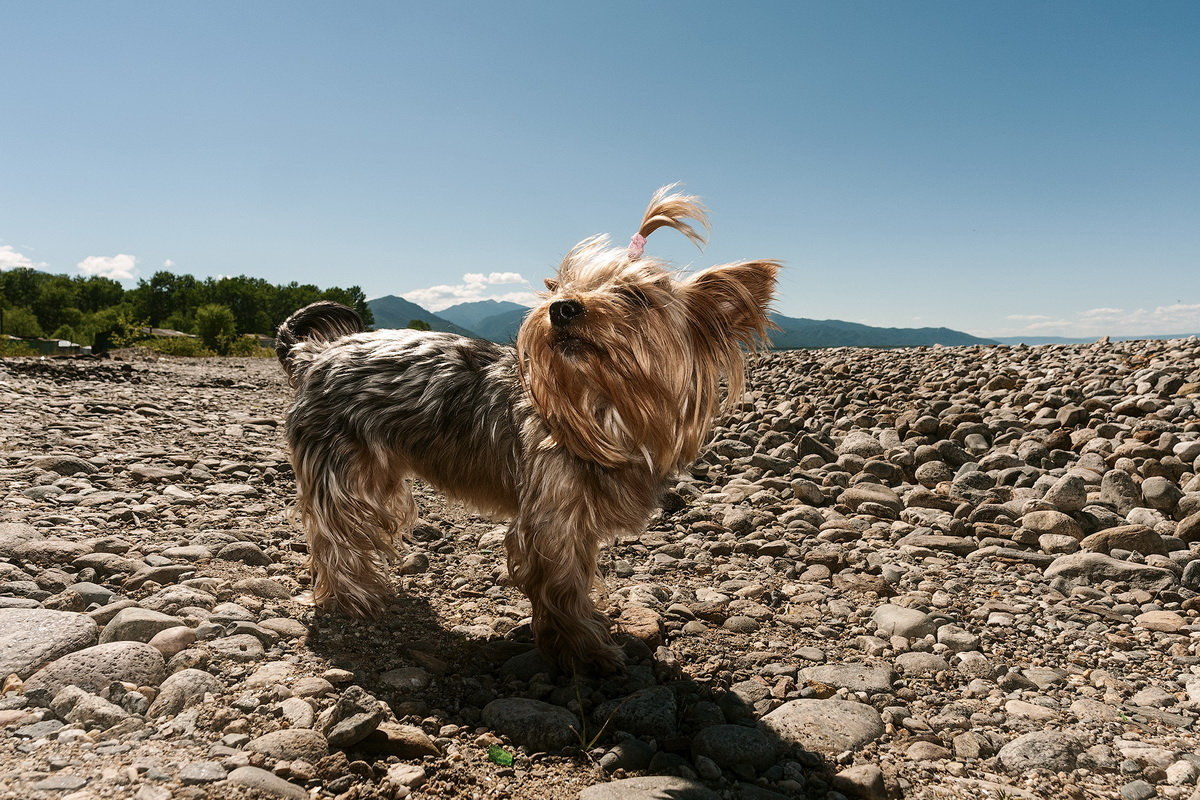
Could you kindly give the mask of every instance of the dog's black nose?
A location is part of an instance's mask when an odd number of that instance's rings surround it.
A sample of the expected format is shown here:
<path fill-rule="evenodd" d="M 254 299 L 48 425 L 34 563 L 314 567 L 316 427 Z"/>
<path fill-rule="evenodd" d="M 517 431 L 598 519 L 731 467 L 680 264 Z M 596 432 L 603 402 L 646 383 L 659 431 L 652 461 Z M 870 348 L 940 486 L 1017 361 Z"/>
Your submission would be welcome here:
<path fill-rule="evenodd" d="M 584 307 L 580 302 L 573 300 L 560 300 L 552 303 L 549 308 L 549 315 L 552 324 L 557 327 L 565 326 L 574 319 L 584 313 Z"/>

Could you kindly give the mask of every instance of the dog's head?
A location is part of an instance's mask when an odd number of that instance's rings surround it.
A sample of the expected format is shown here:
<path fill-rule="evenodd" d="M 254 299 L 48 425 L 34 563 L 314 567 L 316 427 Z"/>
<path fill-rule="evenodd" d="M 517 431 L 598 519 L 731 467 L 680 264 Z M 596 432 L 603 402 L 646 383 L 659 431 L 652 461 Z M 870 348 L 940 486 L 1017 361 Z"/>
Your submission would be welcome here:
<path fill-rule="evenodd" d="M 527 315 L 516 338 L 522 381 L 550 430 L 552 439 L 579 457 L 611 468 L 640 461 L 664 476 L 695 458 L 719 407 L 722 380 L 730 400 L 739 400 L 743 391 L 743 352 L 761 341 L 770 325 L 767 315 L 779 265 L 771 261 L 750 261 L 717 266 L 684 278 L 669 271 L 663 262 L 641 255 L 646 236 L 660 227 L 675 228 L 700 245 L 705 239 L 687 220 L 707 226 L 706 213 L 695 197 L 672 193 L 669 186 L 655 193 L 629 248 L 613 248 L 605 235 L 579 242 L 565 257 L 555 278 L 547 280 L 543 301 Z"/>

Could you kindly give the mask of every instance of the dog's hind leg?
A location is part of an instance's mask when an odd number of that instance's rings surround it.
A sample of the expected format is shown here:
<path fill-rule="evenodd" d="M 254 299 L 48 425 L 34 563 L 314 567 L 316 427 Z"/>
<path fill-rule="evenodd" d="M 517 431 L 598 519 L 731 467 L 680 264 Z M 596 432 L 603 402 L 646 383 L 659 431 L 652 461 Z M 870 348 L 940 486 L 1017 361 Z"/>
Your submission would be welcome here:
<path fill-rule="evenodd" d="M 309 563 L 312 575 L 314 601 L 318 606 L 334 607 L 350 615 L 364 617 L 379 615 L 394 592 L 386 568 L 387 560 L 396 553 L 396 541 L 415 521 L 416 509 L 401 465 L 387 463 L 385 455 L 368 450 L 345 438 L 321 438 L 293 437 L 292 456 L 298 491 L 298 505 L 309 546 Z"/>

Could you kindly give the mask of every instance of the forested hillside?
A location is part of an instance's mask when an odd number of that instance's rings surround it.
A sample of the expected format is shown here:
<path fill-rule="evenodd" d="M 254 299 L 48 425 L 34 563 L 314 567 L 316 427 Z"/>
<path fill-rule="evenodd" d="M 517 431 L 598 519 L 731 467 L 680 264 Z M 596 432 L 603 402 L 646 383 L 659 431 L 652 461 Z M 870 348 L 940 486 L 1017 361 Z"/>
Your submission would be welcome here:
<path fill-rule="evenodd" d="M 309 284 L 276 285 L 262 279 L 243 276 L 199 279 L 191 275 L 160 271 L 129 289 L 107 277 L 55 275 L 31 269 L 16 269 L 0 272 L 0 310 L 3 320 L 1 333 L 25 337 L 53 337 L 90 345 L 102 334 L 126 336 L 132 331 L 150 326 L 200 334 L 198 327 L 208 320 L 219 319 L 223 335 L 270 334 L 295 309 L 320 299 L 334 300 L 355 308 L 368 325 L 373 318 L 359 286 L 322 288 Z"/>

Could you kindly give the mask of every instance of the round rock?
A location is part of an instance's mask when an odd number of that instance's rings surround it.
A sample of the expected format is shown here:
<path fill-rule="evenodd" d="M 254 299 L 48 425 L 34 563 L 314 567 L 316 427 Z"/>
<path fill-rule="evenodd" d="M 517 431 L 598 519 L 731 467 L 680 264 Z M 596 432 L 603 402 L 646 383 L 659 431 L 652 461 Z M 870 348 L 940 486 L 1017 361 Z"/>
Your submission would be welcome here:
<path fill-rule="evenodd" d="M 702 756 L 709 758 L 721 767 L 733 769 L 741 765 L 750 765 L 757 771 L 762 771 L 774 763 L 777 753 L 776 741 L 760 728 L 726 724 L 704 727 L 692 740 L 692 757 Z"/>
<path fill-rule="evenodd" d="M 324 736 L 314 730 L 308 729 L 295 728 L 280 730 L 268 733 L 253 740 L 246 745 L 246 749 L 272 757 L 278 760 L 290 760 L 302 759 L 311 763 L 315 763 L 328 754 L 328 744 Z"/>
<path fill-rule="evenodd" d="M 483 719 L 485 724 L 507 736 L 517 743 L 537 750 L 556 751 L 580 742 L 581 728 L 578 718 L 567 709 L 537 700 L 513 697 L 497 699 L 487 704 L 483 710 Z"/>
<path fill-rule="evenodd" d="M 43 688 L 52 695 L 64 686 L 73 685 L 97 693 L 113 681 L 123 681 L 139 685 L 157 686 L 165 677 L 165 662 L 160 652 L 146 643 L 138 642 L 116 642 L 90 647 L 57 659 L 34 674 L 25 685 L 26 691 Z"/>
<path fill-rule="evenodd" d="M 1079 736 L 1059 731 L 1049 731 L 1038 731 L 1020 736 L 1000 749 L 998 756 L 1004 767 L 1010 772 L 1016 774 L 1039 768 L 1055 772 L 1069 772 L 1075 769 L 1078 755 L 1087 745 Z"/>

